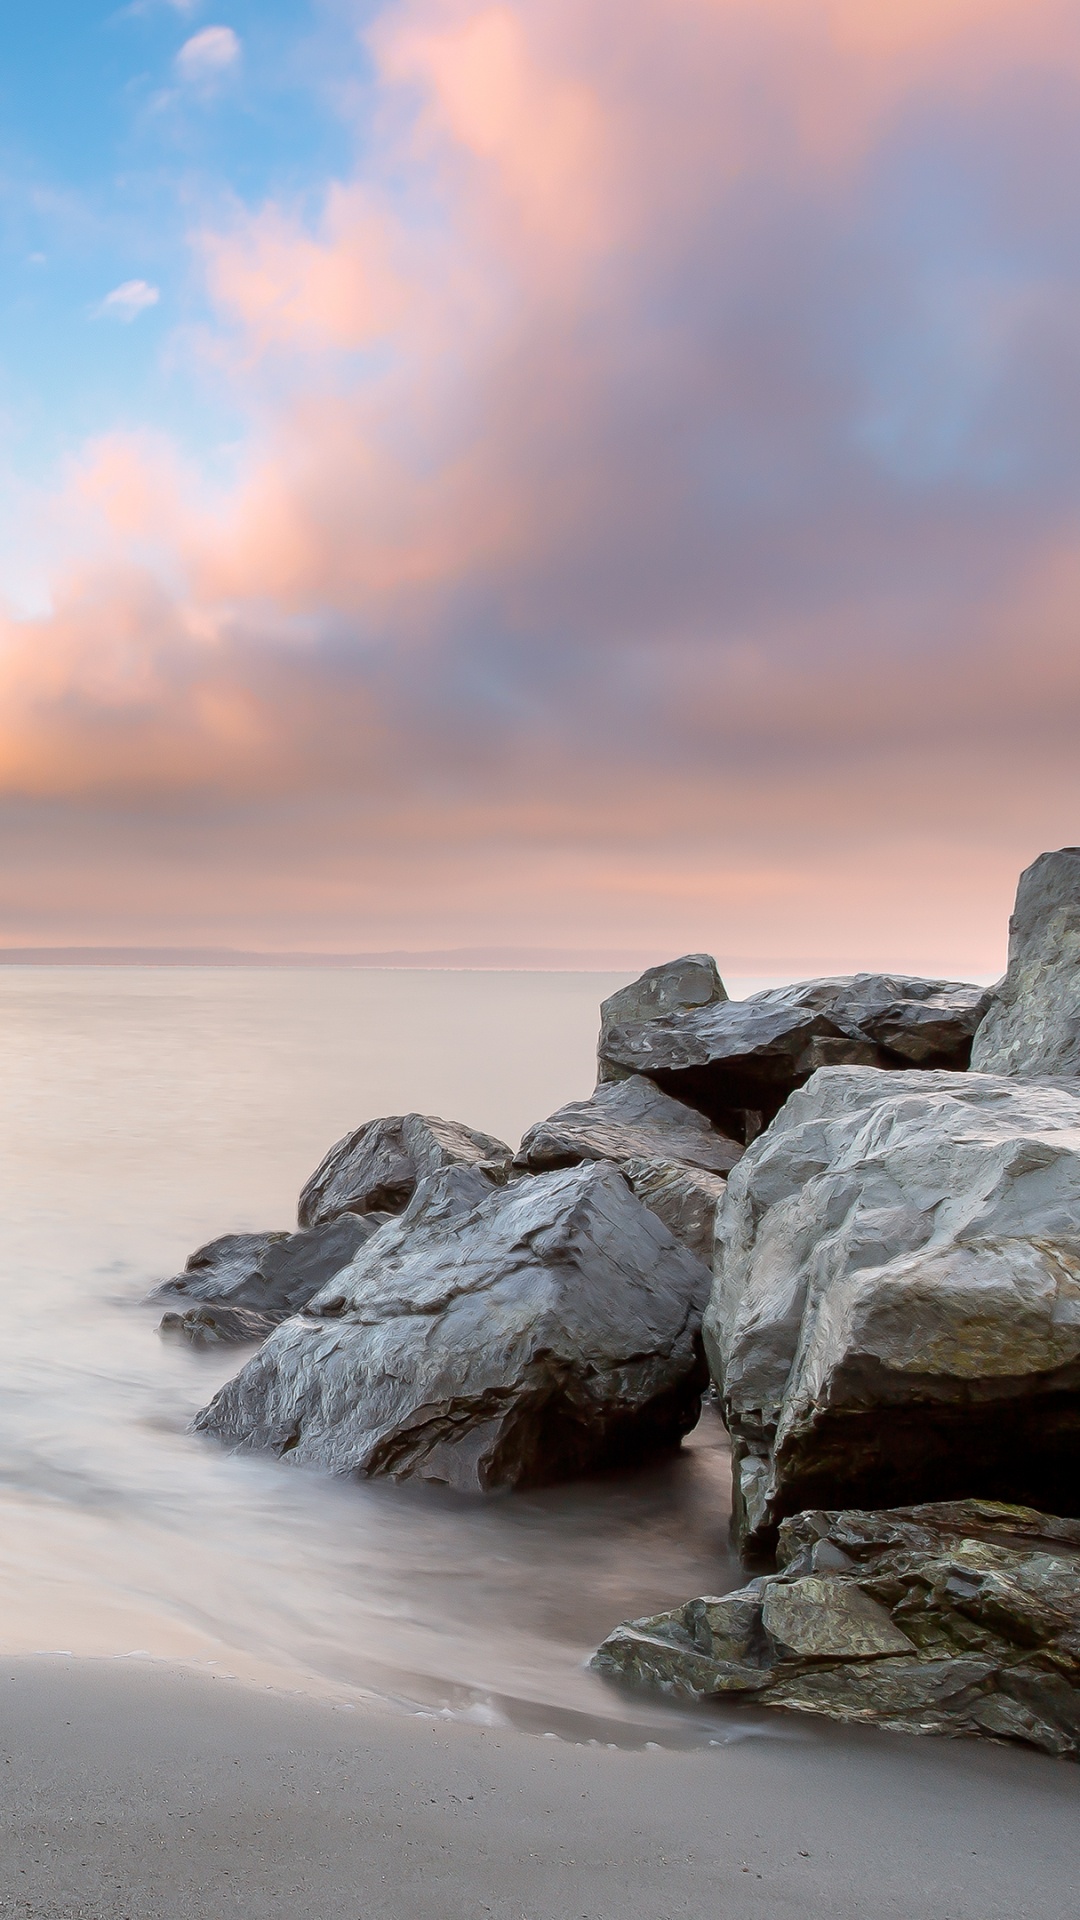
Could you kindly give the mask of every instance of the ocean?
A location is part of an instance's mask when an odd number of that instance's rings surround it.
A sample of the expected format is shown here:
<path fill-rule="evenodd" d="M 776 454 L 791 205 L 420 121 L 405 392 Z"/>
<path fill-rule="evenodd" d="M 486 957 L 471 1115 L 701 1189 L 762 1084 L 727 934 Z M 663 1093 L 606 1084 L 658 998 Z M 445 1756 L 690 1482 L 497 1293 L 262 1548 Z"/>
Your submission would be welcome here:
<path fill-rule="evenodd" d="M 728 1590 L 744 1578 L 728 1544 L 729 1474 L 722 1427 L 710 1412 L 677 1458 L 636 1474 L 474 1502 L 427 1488 L 333 1481 L 267 1458 L 234 1458 L 188 1431 L 190 1421 L 249 1350 L 193 1351 L 156 1333 L 162 1307 L 146 1298 L 199 1244 L 225 1231 L 291 1227 L 299 1188 L 332 1142 L 368 1117 L 413 1109 L 464 1120 L 515 1144 L 529 1123 L 592 1089 L 598 1002 L 626 976 L 560 973 L 24 966 L 0 969 L 2 1251 L 0 1298 L 0 1654 L 56 1653 L 177 1662 L 281 1689 L 396 1701 L 420 1711 L 616 1739 L 627 1723 L 655 1725 L 657 1737 L 698 1738 L 707 1719 L 626 1701 L 585 1670 L 587 1656 L 612 1625 L 699 1592 Z"/>

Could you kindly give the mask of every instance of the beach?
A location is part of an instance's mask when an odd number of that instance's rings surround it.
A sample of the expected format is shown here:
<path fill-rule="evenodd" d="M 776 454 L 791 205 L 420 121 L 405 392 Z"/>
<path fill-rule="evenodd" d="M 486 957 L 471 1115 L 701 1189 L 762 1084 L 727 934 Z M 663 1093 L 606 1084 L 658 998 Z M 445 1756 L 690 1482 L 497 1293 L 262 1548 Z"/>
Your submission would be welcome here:
<path fill-rule="evenodd" d="M 15 1920 L 341 1920 L 646 1920 L 1061 1920 L 1073 1910 L 1078 1854 L 1075 1770 L 1033 1754 L 963 1743 L 912 1743 L 902 1737 L 783 1723 L 772 1738 L 750 1737 L 703 1751 L 625 1750 L 316 1702 L 151 1665 L 52 1660 L 4 1664 L 0 1762 L 6 1780 L 0 1816 L 0 1914 Z"/>

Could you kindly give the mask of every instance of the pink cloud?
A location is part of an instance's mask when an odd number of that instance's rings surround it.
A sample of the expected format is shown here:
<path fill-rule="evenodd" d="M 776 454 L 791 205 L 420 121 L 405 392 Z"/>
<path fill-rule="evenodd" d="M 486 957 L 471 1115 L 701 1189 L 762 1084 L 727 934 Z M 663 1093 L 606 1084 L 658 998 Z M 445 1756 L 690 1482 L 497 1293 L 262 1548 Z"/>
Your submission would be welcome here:
<path fill-rule="evenodd" d="M 78 455 L 53 506 L 54 612 L 0 630 L 0 791 L 37 812 L 28 847 L 73 803 L 117 924 L 144 887 L 148 848 L 120 819 L 167 819 L 193 939 L 235 925 L 319 923 L 329 944 L 571 943 L 788 949 L 930 965 L 959 916 L 951 963 L 995 965 L 1011 873 L 1033 851 L 1068 838 L 1080 686 L 1072 629 L 1079 568 L 1068 418 L 1075 271 L 1064 226 L 1035 265 L 1015 265 L 1032 235 L 1026 191 L 980 215 L 976 293 L 960 299 L 905 197 L 910 176 L 944 145 L 976 176 L 987 155 L 1033 154 L 1058 116 L 1079 160 L 1080 17 L 1060 0 L 644 0 L 630 11 L 609 0 L 400 0 L 373 27 L 382 146 L 358 178 L 329 183 L 317 219 L 271 203 L 193 238 L 215 317 L 212 355 L 251 424 L 236 484 L 212 487 L 154 438 L 117 435 Z M 40 908 L 31 878 L 16 910 L 28 930 Z M 1051 397 L 1041 412 L 1029 394 L 1052 367 Z"/>

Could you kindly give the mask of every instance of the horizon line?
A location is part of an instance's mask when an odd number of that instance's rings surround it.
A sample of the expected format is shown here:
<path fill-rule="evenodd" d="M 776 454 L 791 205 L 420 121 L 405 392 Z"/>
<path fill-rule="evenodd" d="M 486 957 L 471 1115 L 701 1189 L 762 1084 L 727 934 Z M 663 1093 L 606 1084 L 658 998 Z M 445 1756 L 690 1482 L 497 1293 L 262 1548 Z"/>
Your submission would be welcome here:
<path fill-rule="evenodd" d="M 273 966 L 408 969 L 636 972 L 680 956 L 651 949 L 488 947 L 346 951 L 235 948 L 226 946 L 140 946 L 67 944 L 0 947 L 0 966 Z M 789 974 L 804 968 L 829 970 L 830 963 L 818 957 L 715 956 L 718 964 L 737 974 Z"/>

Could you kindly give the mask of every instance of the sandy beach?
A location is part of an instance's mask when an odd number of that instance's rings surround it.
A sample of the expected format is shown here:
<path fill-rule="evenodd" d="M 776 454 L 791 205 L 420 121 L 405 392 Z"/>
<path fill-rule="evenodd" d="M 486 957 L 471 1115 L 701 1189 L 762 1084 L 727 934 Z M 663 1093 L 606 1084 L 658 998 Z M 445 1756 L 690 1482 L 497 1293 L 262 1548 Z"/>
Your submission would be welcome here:
<path fill-rule="evenodd" d="M 700 1752 L 612 1750 L 512 1732 L 294 1699 L 157 1665 L 45 1659 L 1 1666 L 0 1914 L 13 1920 L 443 1920 L 797 1920 L 1060 1920 L 1073 1911 L 1080 1852 L 1076 1769 L 1031 1753 L 958 1742 L 934 1742 L 778 1720 L 775 1737 L 752 1737 Z"/>

